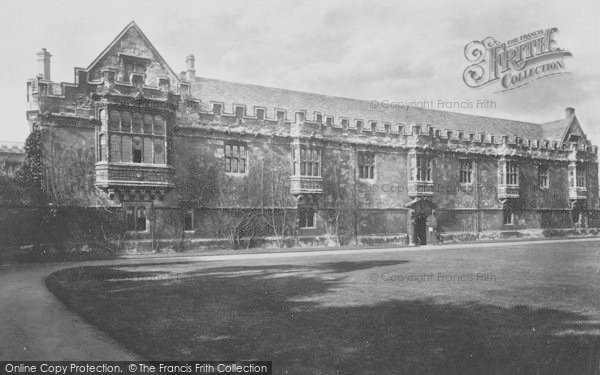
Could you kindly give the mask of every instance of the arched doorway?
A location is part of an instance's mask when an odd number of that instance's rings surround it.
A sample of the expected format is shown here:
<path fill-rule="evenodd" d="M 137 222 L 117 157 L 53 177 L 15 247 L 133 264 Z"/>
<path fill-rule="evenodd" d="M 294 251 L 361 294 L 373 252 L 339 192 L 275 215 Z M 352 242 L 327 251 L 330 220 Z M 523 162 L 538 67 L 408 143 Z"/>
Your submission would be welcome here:
<path fill-rule="evenodd" d="M 414 235 L 415 239 L 415 245 L 427 245 L 426 233 L 427 235 L 427 226 L 426 224 L 427 220 L 427 216 L 423 215 L 424 214 L 420 214 L 415 217 Z"/>
<path fill-rule="evenodd" d="M 423 245 L 427 244 L 427 219 L 435 208 L 435 205 L 430 200 L 422 198 L 417 198 L 408 203 L 406 206 L 409 210 L 409 216 L 407 232 L 409 239 L 409 245 Z"/>

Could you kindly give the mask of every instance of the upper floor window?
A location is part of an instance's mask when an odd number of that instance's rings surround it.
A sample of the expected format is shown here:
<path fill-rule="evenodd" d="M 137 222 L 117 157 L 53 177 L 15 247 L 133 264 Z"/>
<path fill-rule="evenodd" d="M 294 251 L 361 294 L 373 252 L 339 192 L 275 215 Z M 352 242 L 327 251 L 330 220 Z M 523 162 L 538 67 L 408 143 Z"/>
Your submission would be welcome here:
<path fill-rule="evenodd" d="M 283 111 L 277 111 L 276 113 L 277 121 L 282 122 L 285 120 L 285 112 Z"/>
<path fill-rule="evenodd" d="M 504 158 L 501 158 L 498 163 L 498 180 L 500 185 L 506 185 L 519 186 L 519 166 L 517 162 L 512 160 L 508 160 Z"/>
<path fill-rule="evenodd" d="M 468 160 L 461 160 L 460 163 L 460 183 L 466 184 L 470 184 L 472 180 L 472 175 L 473 165 L 472 161 Z"/>
<path fill-rule="evenodd" d="M 142 74 L 143 75 L 146 71 L 146 64 L 140 61 L 129 61 L 125 60 L 124 63 L 123 70 L 124 68 L 123 77 L 123 81 L 127 83 L 131 83 L 131 77 L 132 73 Z"/>
<path fill-rule="evenodd" d="M 348 126 L 348 120 L 346 119 L 342 119 L 341 121 L 341 125 L 343 129 L 346 129 Z"/>
<path fill-rule="evenodd" d="M 328 126 L 332 126 L 333 124 L 333 117 L 329 116 L 327 116 L 326 119 L 326 125 Z"/>
<path fill-rule="evenodd" d="M 314 176 L 318 177 L 321 176 L 321 152 L 319 149 L 306 146 L 301 146 L 292 148 L 293 168 L 293 174 L 303 176 Z"/>
<path fill-rule="evenodd" d="M 384 123 L 384 129 L 386 133 L 389 133 L 391 128 L 391 124 L 389 123 Z"/>
<path fill-rule="evenodd" d="M 245 108 L 241 106 L 236 106 L 235 109 L 235 114 L 238 119 L 242 119 L 245 113 Z"/>
<path fill-rule="evenodd" d="M 159 81 L 159 86 L 160 90 L 166 92 L 170 90 L 170 83 L 169 79 L 165 78 L 160 78 Z"/>
<path fill-rule="evenodd" d="M 363 126 L 363 121 L 361 120 L 357 120 L 356 122 L 356 126 L 358 131 L 361 131 Z"/>
<path fill-rule="evenodd" d="M 432 161 L 430 156 L 424 155 L 419 155 L 418 153 L 412 161 L 413 165 L 411 166 L 410 181 L 414 180 L 418 182 L 432 182 Z"/>
<path fill-rule="evenodd" d="M 322 115 L 321 113 L 317 113 L 316 116 L 316 122 L 317 124 L 321 124 L 322 122 Z"/>
<path fill-rule="evenodd" d="M 224 148 L 224 158 L 225 163 L 224 168 L 225 172 L 230 173 L 237 173 L 241 174 L 246 173 L 247 169 L 247 152 L 245 144 L 231 143 L 225 143 Z"/>
<path fill-rule="evenodd" d="M 213 103 L 212 108 L 212 113 L 217 116 L 220 116 L 222 113 L 222 105 L 218 103 Z"/>
<path fill-rule="evenodd" d="M 373 132 L 375 132 L 377 128 L 377 122 L 373 121 L 370 124 L 370 130 Z"/>
<path fill-rule="evenodd" d="M 166 164 L 166 121 L 161 115 L 143 114 L 135 112 L 113 110 L 109 112 L 108 124 L 109 122 L 109 151 L 108 153 L 110 162 L 128 162 L 141 163 Z M 106 142 L 104 136 L 98 138 L 103 142 Z"/>
<path fill-rule="evenodd" d="M 120 112 L 115 110 L 109 112 L 109 129 L 111 130 L 115 130 L 119 131 L 120 129 L 121 123 L 121 119 Z"/>
<path fill-rule="evenodd" d="M 538 178 L 538 183 L 540 188 L 547 188 L 549 185 L 548 166 L 544 164 L 540 164 L 537 166 Z"/>
<path fill-rule="evenodd" d="M 576 167 L 576 187 L 585 187 L 586 185 L 586 178 L 584 165 L 582 163 L 578 163 Z"/>
<path fill-rule="evenodd" d="M 505 161 L 504 166 L 501 170 L 501 182 L 506 185 L 519 185 L 519 170 L 518 163 L 514 161 Z"/>
<path fill-rule="evenodd" d="M 122 112 L 121 115 L 121 131 L 127 132 L 131 131 L 132 123 L 132 116 L 130 112 Z"/>
<path fill-rule="evenodd" d="M 134 137 L 132 143 L 132 161 L 135 163 L 140 163 L 142 162 L 143 152 L 143 141 L 141 137 Z"/>
<path fill-rule="evenodd" d="M 106 161 L 106 157 L 105 153 L 106 147 L 106 139 L 105 134 L 100 134 L 98 138 L 98 152 L 99 160 L 102 161 Z"/>
<path fill-rule="evenodd" d="M 359 178 L 364 179 L 374 179 L 375 167 L 375 156 L 373 153 L 365 152 L 358 152 L 358 162 Z"/>
<path fill-rule="evenodd" d="M 132 131 L 135 133 L 141 133 L 142 131 L 142 124 L 143 120 L 142 119 L 142 115 L 139 113 L 135 113 L 133 114 L 132 127 Z"/>
<path fill-rule="evenodd" d="M 146 134 L 151 134 L 153 131 L 153 119 L 152 115 L 148 114 L 145 114 L 143 117 L 143 132 Z"/>
<path fill-rule="evenodd" d="M 263 108 L 260 108 L 256 109 L 256 116 L 258 120 L 264 120 L 265 118 L 265 110 Z"/>

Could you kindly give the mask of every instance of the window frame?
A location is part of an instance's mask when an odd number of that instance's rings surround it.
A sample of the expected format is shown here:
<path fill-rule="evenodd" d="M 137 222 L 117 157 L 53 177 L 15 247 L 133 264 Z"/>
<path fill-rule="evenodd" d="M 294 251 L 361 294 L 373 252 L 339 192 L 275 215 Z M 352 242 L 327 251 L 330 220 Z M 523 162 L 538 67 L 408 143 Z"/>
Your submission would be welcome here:
<path fill-rule="evenodd" d="M 367 131 L 374 133 L 377 131 L 378 123 L 377 121 L 371 120 L 369 122 L 369 129 Z"/>
<path fill-rule="evenodd" d="M 110 163 L 127 163 L 158 165 L 167 165 L 167 145 L 168 117 L 161 112 L 155 111 L 137 111 L 131 108 L 111 108 L 108 112 L 107 123 L 113 122 L 113 129 L 107 128 L 107 130 L 99 132 L 99 139 L 106 137 L 107 156 L 106 161 Z M 136 138 L 140 139 L 141 148 L 139 150 L 134 148 Z M 111 118 L 118 112 L 118 129 L 116 129 L 116 121 Z M 123 120 L 128 121 L 126 129 L 123 128 Z M 141 158 L 138 158 L 138 152 L 141 152 Z M 162 162 L 155 162 L 158 160 Z"/>
<path fill-rule="evenodd" d="M 503 219 L 503 225 L 509 226 L 513 226 L 514 224 L 514 213 L 512 209 L 507 207 L 505 207 L 502 209 Z"/>
<path fill-rule="evenodd" d="M 323 116 L 321 112 L 315 112 L 315 123 L 320 125 L 323 124 Z"/>
<path fill-rule="evenodd" d="M 538 165 L 537 163 L 537 168 L 538 186 L 542 189 L 548 189 L 549 187 L 549 168 L 547 164 L 543 163 L 539 163 Z"/>
<path fill-rule="evenodd" d="M 349 122 L 348 118 L 342 118 L 344 117 L 340 118 L 340 127 L 343 129 L 348 129 L 349 126 Z"/>
<path fill-rule="evenodd" d="M 184 231 L 187 232 L 194 232 L 195 230 L 195 212 L 194 208 L 189 208 L 184 210 L 183 215 L 183 223 Z M 190 227 L 188 230 L 187 221 L 188 216 L 189 214 L 190 222 Z"/>
<path fill-rule="evenodd" d="M 584 188 L 586 187 L 587 177 L 586 169 L 584 164 L 580 162 L 578 162 L 575 167 L 575 186 L 578 188 Z"/>
<path fill-rule="evenodd" d="M 333 127 L 334 123 L 334 118 L 335 117 L 327 115 L 329 116 L 325 116 L 325 126 L 332 127 Z"/>
<path fill-rule="evenodd" d="M 317 229 L 316 221 L 317 223 L 316 216 L 316 210 L 312 207 L 298 207 L 298 229 L 304 230 Z M 311 213 L 313 215 L 307 215 L 307 213 Z"/>
<path fill-rule="evenodd" d="M 473 161 L 468 159 L 463 159 L 459 160 L 459 183 L 463 185 L 472 185 L 473 181 Z"/>
<path fill-rule="evenodd" d="M 237 176 L 248 174 L 249 166 L 248 148 L 247 144 L 243 142 L 231 141 L 225 141 L 223 145 L 223 170 L 225 174 Z M 233 161 L 237 162 L 236 163 L 236 171 L 233 171 Z M 242 165 L 244 170 L 243 172 L 240 172 L 240 165 Z M 244 155 L 241 157 L 242 147 L 243 149 Z M 230 151 L 228 154 L 228 149 Z M 235 150 L 235 153 L 232 152 Z"/>
<path fill-rule="evenodd" d="M 294 176 L 315 177 L 322 177 L 322 151 L 320 147 L 305 145 L 294 145 L 292 148 L 292 172 Z M 319 173 L 314 173 L 315 169 Z M 306 172 L 310 170 L 310 174 Z M 310 157 L 306 156 L 310 154 Z"/>
<path fill-rule="evenodd" d="M 411 166 L 410 171 L 410 176 L 409 181 L 412 181 L 420 183 L 429 183 L 433 182 L 433 156 L 425 154 L 416 154 L 414 157 L 414 166 Z M 424 179 L 420 178 L 424 176 Z"/>
<path fill-rule="evenodd" d="M 373 181 L 376 179 L 376 157 L 374 152 L 366 151 L 357 151 L 357 159 L 358 177 L 360 180 Z"/>
<path fill-rule="evenodd" d="M 286 111 L 282 109 L 276 109 L 275 112 L 275 117 L 276 121 L 282 123 L 286 121 L 287 115 Z M 280 119 L 280 114 L 282 114 L 282 116 Z"/>
<path fill-rule="evenodd" d="M 146 204 L 124 203 L 125 215 L 125 223 L 126 231 L 132 233 L 146 233 L 150 231 L 150 224 L 149 220 L 150 212 L 150 206 Z M 143 229 L 138 227 L 141 217 L 138 217 L 139 213 L 142 208 L 144 212 L 144 222 Z M 133 209 L 133 214 L 130 218 L 129 211 Z"/>
<path fill-rule="evenodd" d="M 357 131 L 361 132 L 362 130 L 363 132 L 364 125 L 364 121 L 361 119 L 357 119 L 356 122 L 355 121 Z"/>
<path fill-rule="evenodd" d="M 219 102 L 211 102 L 211 113 L 215 116 L 222 116 L 223 114 L 223 110 L 224 106 L 223 103 Z M 218 113 L 215 112 L 215 107 L 218 106 L 219 108 L 220 109 Z"/>
<path fill-rule="evenodd" d="M 257 120 L 262 121 L 266 120 L 267 112 L 266 108 L 264 107 L 255 107 L 255 116 Z M 262 111 L 262 118 L 259 117 L 259 111 Z"/>
<path fill-rule="evenodd" d="M 244 105 L 235 104 L 234 107 L 234 116 L 238 119 L 244 119 L 245 116 L 246 118 L 246 106 Z"/>

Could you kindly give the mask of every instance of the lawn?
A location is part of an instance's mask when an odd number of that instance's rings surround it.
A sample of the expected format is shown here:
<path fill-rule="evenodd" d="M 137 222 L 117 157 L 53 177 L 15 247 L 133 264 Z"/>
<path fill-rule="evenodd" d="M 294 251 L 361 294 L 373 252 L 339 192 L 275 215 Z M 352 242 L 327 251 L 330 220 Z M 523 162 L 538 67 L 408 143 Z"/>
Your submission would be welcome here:
<path fill-rule="evenodd" d="M 47 277 L 46 284 L 67 306 L 146 359 L 214 360 L 273 360 L 274 374 L 569 374 L 599 373 L 600 368 L 600 258 L 597 242 L 578 242 L 573 244 L 513 246 L 484 245 L 481 249 L 363 254 L 312 258 L 265 259 L 221 262 L 194 262 L 160 263 L 107 267 L 84 267 L 59 271 Z"/>

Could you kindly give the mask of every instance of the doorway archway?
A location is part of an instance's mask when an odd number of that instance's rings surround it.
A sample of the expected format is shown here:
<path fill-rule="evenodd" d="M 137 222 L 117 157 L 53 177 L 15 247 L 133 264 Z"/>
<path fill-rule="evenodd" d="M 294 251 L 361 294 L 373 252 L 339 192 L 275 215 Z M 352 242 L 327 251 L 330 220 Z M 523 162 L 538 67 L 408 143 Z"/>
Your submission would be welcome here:
<path fill-rule="evenodd" d="M 434 203 L 428 199 L 421 198 L 417 198 L 408 203 L 406 206 L 409 209 L 407 235 L 408 233 L 409 243 L 411 245 L 425 245 L 427 242 L 427 218 L 431 215 L 433 210 L 436 208 Z"/>

